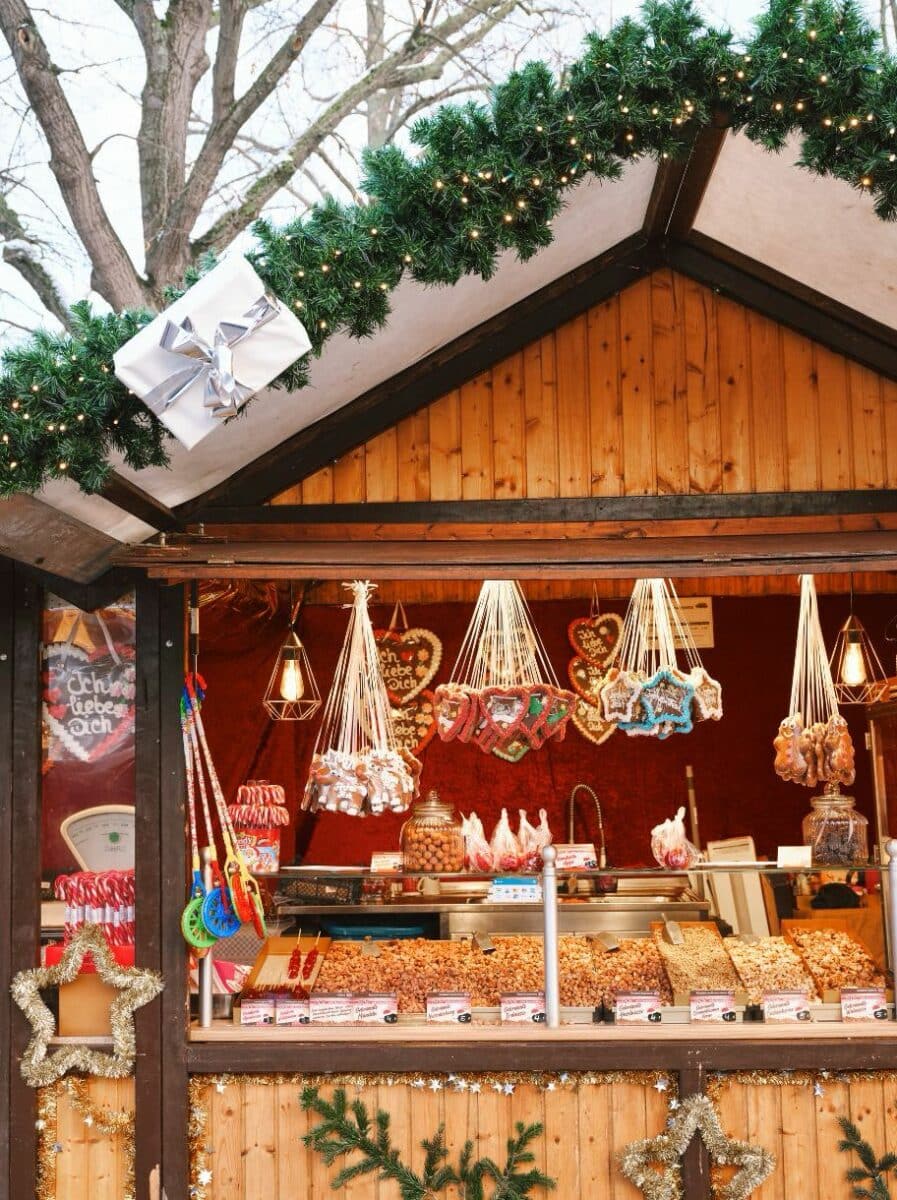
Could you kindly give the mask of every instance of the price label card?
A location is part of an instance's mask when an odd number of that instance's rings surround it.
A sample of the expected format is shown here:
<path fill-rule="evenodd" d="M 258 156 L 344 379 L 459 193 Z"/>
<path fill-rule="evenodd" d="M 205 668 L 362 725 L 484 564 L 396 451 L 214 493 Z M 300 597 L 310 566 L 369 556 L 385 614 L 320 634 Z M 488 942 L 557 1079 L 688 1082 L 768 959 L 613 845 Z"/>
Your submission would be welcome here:
<path fill-rule="evenodd" d="M 697 990 L 690 993 L 690 1018 L 692 1022 L 723 1022 L 730 1023 L 736 1020 L 734 991 L 727 991 Z"/>
<path fill-rule="evenodd" d="M 247 1026 L 271 1025 L 275 1023 L 276 1004 L 275 998 L 271 996 L 257 999 L 243 999 L 240 1006 L 240 1024 Z"/>
<path fill-rule="evenodd" d="M 401 852 L 375 852 L 371 854 L 370 871 L 374 873 L 394 874 L 402 872 L 403 867 L 403 856 Z"/>
<path fill-rule="evenodd" d="M 594 844 L 585 843 L 583 844 L 559 844 L 555 846 L 556 852 L 556 868 L 565 870 L 586 869 L 596 869 L 598 864 L 596 850 Z"/>
<path fill-rule="evenodd" d="M 881 988 L 852 988 L 842 989 L 840 999 L 842 1020 L 848 1021 L 888 1020 L 888 1011 L 885 990 Z"/>
<path fill-rule="evenodd" d="M 544 1023 L 546 1018 L 544 995 L 540 993 L 517 992 L 500 995 L 501 1023 L 518 1024 Z"/>
<path fill-rule="evenodd" d="M 309 1002 L 309 1015 L 312 1023 L 342 1024 L 352 1024 L 355 1020 L 355 999 L 350 993 L 312 993 Z"/>
<path fill-rule="evenodd" d="M 807 993 L 799 991 L 766 992 L 763 997 L 762 1004 L 764 1020 L 771 1023 L 808 1022 L 812 1020 Z"/>
<path fill-rule="evenodd" d="M 809 870 L 812 865 L 812 846 L 799 845 L 801 846 L 779 846 L 777 853 L 777 868 L 784 870 Z"/>
<path fill-rule="evenodd" d="M 394 1024 L 398 1019 L 397 997 L 395 993 L 370 993 L 355 996 L 355 1020 L 362 1024 L 381 1024 L 385 1023 Z"/>
<path fill-rule="evenodd" d="M 616 1023 L 659 1023 L 661 1019 L 661 1004 L 659 992 L 640 992 L 631 991 L 617 993 L 615 1008 Z"/>
<path fill-rule="evenodd" d="M 276 1001 L 275 1012 L 276 1026 L 294 1026 L 308 1024 L 310 1019 L 309 1012 L 309 1003 L 308 999 L 297 998 L 284 996 L 277 996 Z"/>
<path fill-rule="evenodd" d="M 428 1022 L 437 1023 L 470 1023 L 472 1019 L 471 1001 L 469 993 L 455 992 L 430 993 L 426 999 L 426 1014 Z"/>

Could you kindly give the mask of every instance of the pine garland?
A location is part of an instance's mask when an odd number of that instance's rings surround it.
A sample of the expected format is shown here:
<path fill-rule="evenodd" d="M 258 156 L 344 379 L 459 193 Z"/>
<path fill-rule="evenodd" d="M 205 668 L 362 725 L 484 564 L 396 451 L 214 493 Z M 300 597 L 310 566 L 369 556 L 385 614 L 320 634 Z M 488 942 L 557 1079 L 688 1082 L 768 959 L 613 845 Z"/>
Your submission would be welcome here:
<path fill-rule="evenodd" d="M 878 1159 L 870 1144 L 861 1135 L 856 1125 L 846 1117 L 840 1117 L 839 1123 L 845 1136 L 839 1143 L 839 1150 L 846 1152 L 853 1152 L 858 1156 L 861 1165 L 849 1168 L 846 1173 L 847 1180 L 852 1184 L 851 1193 L 855 1200 L 891 1200 L 891 1194 L 887 1182 L 887 1174 L 897 1171 L 897 1154 L 889 1152 Z"/>
<path fill-rule="evenodd" d="M 270 290 L 304 321 L 317 355 L 333 332 L 367 338 L 388 319 L 390 294 L 406 274 L 420 283 L 451 285 L 469 273 L 488 280 L 505 249 L 526 260 L 552 241 L 551 224 L 569 191 L 587 176 L 615 180 L 627 161 L 647 155 L 658 161 L 683 157 L 697 132 L 719 118 L 773 152 L 795 134 L 800 140 L 799 164 L 819 175 L 836 177 L 873 196 L 876 214 L 887 221 L 897 217 L 897 61 L 881 49 L 877 34 L 852 0 L 772 0 L 743 49 L 734 47 L 731 32 L 708 27 L 688 0 L 649 0 L 639 22 L 624 18 L 606 36 L 590 35 L 583 55 L 559 81 L 543 63 L 533 62 L 495 88 L 489 104 L 445 105 L 413 127 L 414 156 L 389 145 L 365 155 L 362 187 L 370 202 L 345 206 L 331 199 L 284 227 L 255 222 L 256 247 L 248 256 Z M 39 488 L 48 478 L 71 477 L 87 492 L 101 487 L 116 451 L 132 469 L 166 465 L 165 430 L 112 374 L 112 353 L 150 318 L 144 311 L 100 318 L 85 303 L 74 306 L 75 327 L 71 337 L 40 333 L 4 355 L 0 377 L 0 496 Z M 300 360 L 283 373 L 277 383 L 294 391 L 307 383 L 307 360 Z"/>
<path fill-rule="evenodd" d="M 442 1125 L 432 1139 L 425 1139 L 420 1143 L 426 1154 L 422 1171 L 419 1175 L 402 1161 L 398 1150 L 391 1144 L 389 1113 L 378 1108 L 372 1121 L 364 1103 L 358 1099 L 350 1103 L 343 1088 L 336 1089 L 330 1102 L 323 1099 L 315 1086 L 306 1086 L 301 1094 L 301 1107 L 321 1117 L 321 1123 L 304 1136 L 304 1143 L 320 1153 L 328 1167 L 339 1159 L 357 1153 L 361 1158 L 341 1168 L 332 1181 L 332 1187 L 337 1190 L 361 1175 L 376 1173 L 379 1180 L 396 1182 L 402 1200 L 429 1200 L 452 1185 L 465 1200 L 485 1200 L 484 1183 L 488 1180 L 493 1186 L 490 1196 L 494 1200 L 523 1200 L 531 1195 L 534 1188 L 552 1189 L 556 1185 L 552 1179 L 530 1165 L 536 1160 L 527 1146 L 543 1132 L 540 1124 L 516 1123 L 516 1137 L 508 1138 L 506 1164 L 502 1170 L 491 1158 L 473 1159 L 473 1142 L 465 1142 L 456 1168 L 448 1163 L 448 1150 Z"/>

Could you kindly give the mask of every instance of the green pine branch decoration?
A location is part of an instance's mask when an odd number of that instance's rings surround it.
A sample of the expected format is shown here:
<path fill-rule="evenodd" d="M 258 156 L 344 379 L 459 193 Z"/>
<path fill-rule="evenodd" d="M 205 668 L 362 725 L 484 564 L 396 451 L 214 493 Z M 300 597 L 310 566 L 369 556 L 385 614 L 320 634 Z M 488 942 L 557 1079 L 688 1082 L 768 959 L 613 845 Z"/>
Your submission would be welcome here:
<path fill-rule="evenodd" d="M 522 1200 L 538 1188 L 549 1190 L 555 1188 L 555 1181 L 533 1166 L 535 1159 L 528 1146 L 543 1133 L 541 1124 L 516 1123 L 516 1136 L 508 1139 L 506 1164 L 502 1169 L 490 1158 L 473 1159 L 473 1142 L 465 1142 L 456 1167 L 448 1163 L 449 1152 L 445 1142 L 444 1128 L 440 1127 L 434 1136 L 420 1142 L 425 1154 L 422 1172 L 418 1174 L 402 1161 L 391 1140 L 389 1112 L 378 1109 L 372 1120 L 363 1102 L 359 1099 L 349 1102 L 344 1088 L 336 1088 L 330 1101 L 324 1100 L 315 1086 L 306 1086 L 299 1100 L 304 1111 L 315 1113 L 321 1120 L 304 1138 L 304 1143 L 320 1154 L 328 1166 L 357 1153 L 358 1160 L 342 1166 L 331 1182 L 336 1190 L 350 1181 L 363 1175 L 376 1173 L 378 1180 L 396 1182 L 401 1200 L 431 1200 L 450 1186 L 455 1186 L 463 1200 L 486 1200 L 485 1184 L 490 1182 L 490 1200 Z"/>
<path fill-rule="evenodd" d="M 726 124 L 771 151 L 780 151 L 792 136 L 799 142 L 799 164 L 819 175 L 838 178 L 872 197 L 879 218 L 897 217 L 897 59 L 886 53 L 855 0 L 770 0 L 745 46 L 735 47 L 730 31 L 709 27 L 689 0 L 648 0 L 639 21 L 624 18 L 605 35 L 590 35 L 582 57 L 558 80 L 542 62 L 530 63 L 494 89 L 488 104 L 445 105 L 412 129 L 415 157 L 389 145 L 365 155 L 363 187 L 368 203 L 343 205 L 331 199 L 279 229 L 263 219 L 255 224 L 256 246 L 248 256 L 270 290 L 303 320 L 318 354 L 333 332 L 367 338 L 389 318 L 389 295 L 406 274 L 423 284 L 451 285 L 469 273 L 489 279 L 503 250 L 527 260 L 552 240 L 551 224 L 570 190 L 588 176 L 613 181 L 629 161 L 646 155 L 660 162 L 685 156 L 696 133 L 714 121 Z M 150 316 L 142 311 L 99 317 L 84 304 L 76 306 L 72 336 L 41 333 L 4 354 L 0 371 L 0 496 L 37 489 L 50 478 L 71 477 L 87 492 L 100 489 L 110 470 L 109 455 L 117 451 L 131 468 L 166 465 L 166 431 L 112 374 L 112 355 Z M 299 359 L 276 382 L 295 391 L 307 382 L 308 362 Z"/>
<path fill-rule="evenodd" d="M 861 1165 L 847 1169 L 846 1177 L 852 1185 L 851 1192 L 855 1200 L 891 1200 L 891 1194 L 887 1182 L 887 1176 L 893 1172 L 897 1173 L 897 1154 L 889 1152 L 878 1158 L 870 1144 L 863 1138 L 857 1126 L 849 1118 L 841 1117 L 839 1121 L 844 1137 L 839 1143 L 839 1150 L 856 1153 Z"/>

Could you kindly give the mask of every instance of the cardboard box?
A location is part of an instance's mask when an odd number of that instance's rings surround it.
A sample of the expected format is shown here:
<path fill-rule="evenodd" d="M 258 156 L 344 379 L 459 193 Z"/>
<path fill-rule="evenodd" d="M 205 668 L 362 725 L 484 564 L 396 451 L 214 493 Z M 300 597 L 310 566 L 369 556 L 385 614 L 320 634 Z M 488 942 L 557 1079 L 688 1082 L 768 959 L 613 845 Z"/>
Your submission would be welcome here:
<path fill-rule="evenodd" d="M 64 1037 L 76 1037 L 111 1036 L 110 1007 L 117 994 L 115 989 L 102 981 L 96 972 L 89 954 L 84 960 L 80 974 L 74 981 L 59 988 L 59 1004 L 58 1035 Z M 120 966 L 129 967 L 134 966 L 134 946 L 112 948 L 113 955 Z M 63 948 L 60 944 L 46 947 L 45 964 L 49 966 L 57 965 L 62 956 Z"/>

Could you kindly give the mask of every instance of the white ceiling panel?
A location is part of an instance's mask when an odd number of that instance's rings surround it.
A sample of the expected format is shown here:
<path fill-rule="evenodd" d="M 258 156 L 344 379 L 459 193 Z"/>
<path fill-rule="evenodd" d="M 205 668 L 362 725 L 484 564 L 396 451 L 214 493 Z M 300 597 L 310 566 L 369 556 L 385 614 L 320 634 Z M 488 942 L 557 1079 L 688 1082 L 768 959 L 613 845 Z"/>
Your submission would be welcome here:
<path fill-rule="evenodd" d="M 727 137 L 698 214 L 694 229 L 884 324 L 897 328 L 897 223 L 885 222 L 876 217 L 871 199 L 840 180 L 819 177 L 796 166 L 799 144 L 794 140 L 778 155 L 769 153 L 740 134 Z"/>

